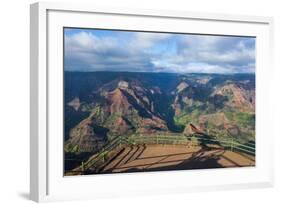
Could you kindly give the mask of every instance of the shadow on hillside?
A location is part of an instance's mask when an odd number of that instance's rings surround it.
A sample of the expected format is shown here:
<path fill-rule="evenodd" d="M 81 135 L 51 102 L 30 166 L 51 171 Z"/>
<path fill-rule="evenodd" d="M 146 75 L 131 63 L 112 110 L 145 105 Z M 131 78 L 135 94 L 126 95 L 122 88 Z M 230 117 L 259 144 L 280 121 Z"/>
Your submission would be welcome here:
<path fill-rule="evenodd" d="M 87 161 L 92 155 L 93 157 L 93 153 L 91 152 L 72 153 L 69 153 L 65 152 L 64 155 L 64 169 L 65 171 L 69 171 L 81 165 L 81 163 Z"/>
<path fill-rule="evenodd" d="M 131 105 L 133 105 L 133 107 L 137 110 L 139 115 L 142 117 L 146 118 L 150 118 L 151 120 L 152 116 L 146 109 L 145 109 L 141 106 L 139 104 L 135 98 L 128 93 L 122 90 L 121 91 L 123 95 L 125 95 Z"/>

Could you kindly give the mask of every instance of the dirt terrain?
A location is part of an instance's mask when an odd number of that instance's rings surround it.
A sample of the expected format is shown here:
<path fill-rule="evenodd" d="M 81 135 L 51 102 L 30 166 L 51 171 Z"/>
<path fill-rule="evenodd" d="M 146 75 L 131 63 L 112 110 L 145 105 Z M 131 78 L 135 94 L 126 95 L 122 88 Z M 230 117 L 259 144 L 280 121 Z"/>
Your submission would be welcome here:
<path fill-rule="evenodd" d="M 207 147 L 194 146 L 196 147 L 181 145 L 135 145 L 137 146 L 126 147 L 113 158 L 103 166 L 99 173 L 109 173 L 128 172 L 149 171 L 172 170 L 200 169 L 205 168 L 239 167 L 254 166 L 255 164 L 255 157 L 244 154 L 228 151 L 218 147 Z"/>

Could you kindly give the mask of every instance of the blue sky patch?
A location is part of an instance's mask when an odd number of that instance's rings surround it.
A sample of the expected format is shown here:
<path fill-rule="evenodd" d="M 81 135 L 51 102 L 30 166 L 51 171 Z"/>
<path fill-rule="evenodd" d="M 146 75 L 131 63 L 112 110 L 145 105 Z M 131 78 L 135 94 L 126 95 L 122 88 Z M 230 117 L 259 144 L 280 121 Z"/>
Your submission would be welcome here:
<path fill-rule="evenodd" d="M 67 71 L 117 71 L 140 72 L 160 72 L 183 73 L 255 73 L 255 37 L 249 37 L 220 36 L 208 35 L 182 34 L 126 31 L 87 29 L 64 28 L 64 69 Z"/>

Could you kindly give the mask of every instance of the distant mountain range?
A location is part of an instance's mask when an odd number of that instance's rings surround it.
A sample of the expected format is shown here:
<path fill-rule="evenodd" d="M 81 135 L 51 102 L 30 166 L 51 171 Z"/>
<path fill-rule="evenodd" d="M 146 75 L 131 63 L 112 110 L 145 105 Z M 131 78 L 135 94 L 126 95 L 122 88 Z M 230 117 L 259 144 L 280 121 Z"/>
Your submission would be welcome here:
<path fill-rule="evenodd" d="M 189 74 L 155 73 L 117 72 L 65 72 L 64 79 L 65 92 L 64 99 L 65 151 L 86 151 L 95 149 L 114 137 L 141 133 L 149 135 L 156 133 L 183 133 L 187 135 L 192 134 L 195 128 L 201 132 L 226 138 L 230 136 L 241 142 L 255 141 L 255 74 L 233 74 L 229 75 L 211 74 Z"/>

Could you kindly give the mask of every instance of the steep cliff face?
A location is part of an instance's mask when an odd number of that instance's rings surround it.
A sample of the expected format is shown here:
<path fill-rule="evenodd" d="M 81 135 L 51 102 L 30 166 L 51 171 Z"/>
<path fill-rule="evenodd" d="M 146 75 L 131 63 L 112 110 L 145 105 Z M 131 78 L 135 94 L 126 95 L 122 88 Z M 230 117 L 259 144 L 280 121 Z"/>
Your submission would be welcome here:
<path fill-rule="evenodd" d="M 78 151 L 89 152 L 94 151 L 100 147 L 104 144 L 103 136 L 95 132 L 94 128 L 93 123 L 90 119 L 85 119 L 72 129 L 71 129 L 70 133 L 70 137 L 66 144 L 66 149 L 70 151 Z"/>
<path fill-rule="evenodd" d="M 121 81 L 117 83 L 115 88 L 107 84 L 105 88 L 100 88 L 99 90 L 103 99 L 103 103 L 98 102 L 88 107 L 89 116 L 73 128 L 70 132 L 70 137 L 68 144 L 73 147 L 77 145 L 80 151 L 84 151 L 97 148 L 96 144 L 100 144 L 111 136 L 126 135 L 133 133 L 147 133 L 164 132 L 168 131 L 167 124 L 164 120 L 158 117 L 154 112 L 154 104 L 151 99 L 151 93 L 159 93 L 159 90 L 150 89 L 150 90 L 134 85 L 131 86 L 127 81 Z M 98 126 L 107 131 L 102 133 L 94 128 Z M 72 103 L 78 100 L 74 99 L 67 105 L 72 107 L 76 110 Z"/>
<path fill-rule="evenodd" d="M 225 105 L 231 108 L 238 110 L 242 112 L 249 112 L 253 113 L 255 110 L 255 90 L 247 90 L 238 84 L 238 85 L 234 83 L 230 83 L 222 86 L 218 88 L 214 91 L 213 95 L 219 95 L 228 97 L 228 100 Z"/>
<path fill-rule="evenodd" d="M 255 76 L 250 74 L 240 75 L 185 74 L 179 75 L 165 73 L 167 74 L 144 73 L 113 73 L 107 72 L 103 73 L 80 74 L 78 78 L 75 73 L 69 74 L 70 78 L 66 78 L 65 117 L 66 144 L 68 148 L 74 149 L 85 150 L 94 149 L 114 137 L 122 135 L 130 135 L 136 133 L 145 133 L 149 134 L 158 133 L 169 133 L 176 132 L 190 134 L 194 132 L 190 124 L 194 125 L 200 132 L 207 133 L 212 133 L 223 136 L 230 135 L 238 138 L 253 139 L 255 132 Z M 75 81 L 67 82 L 74 78 Z"/>

